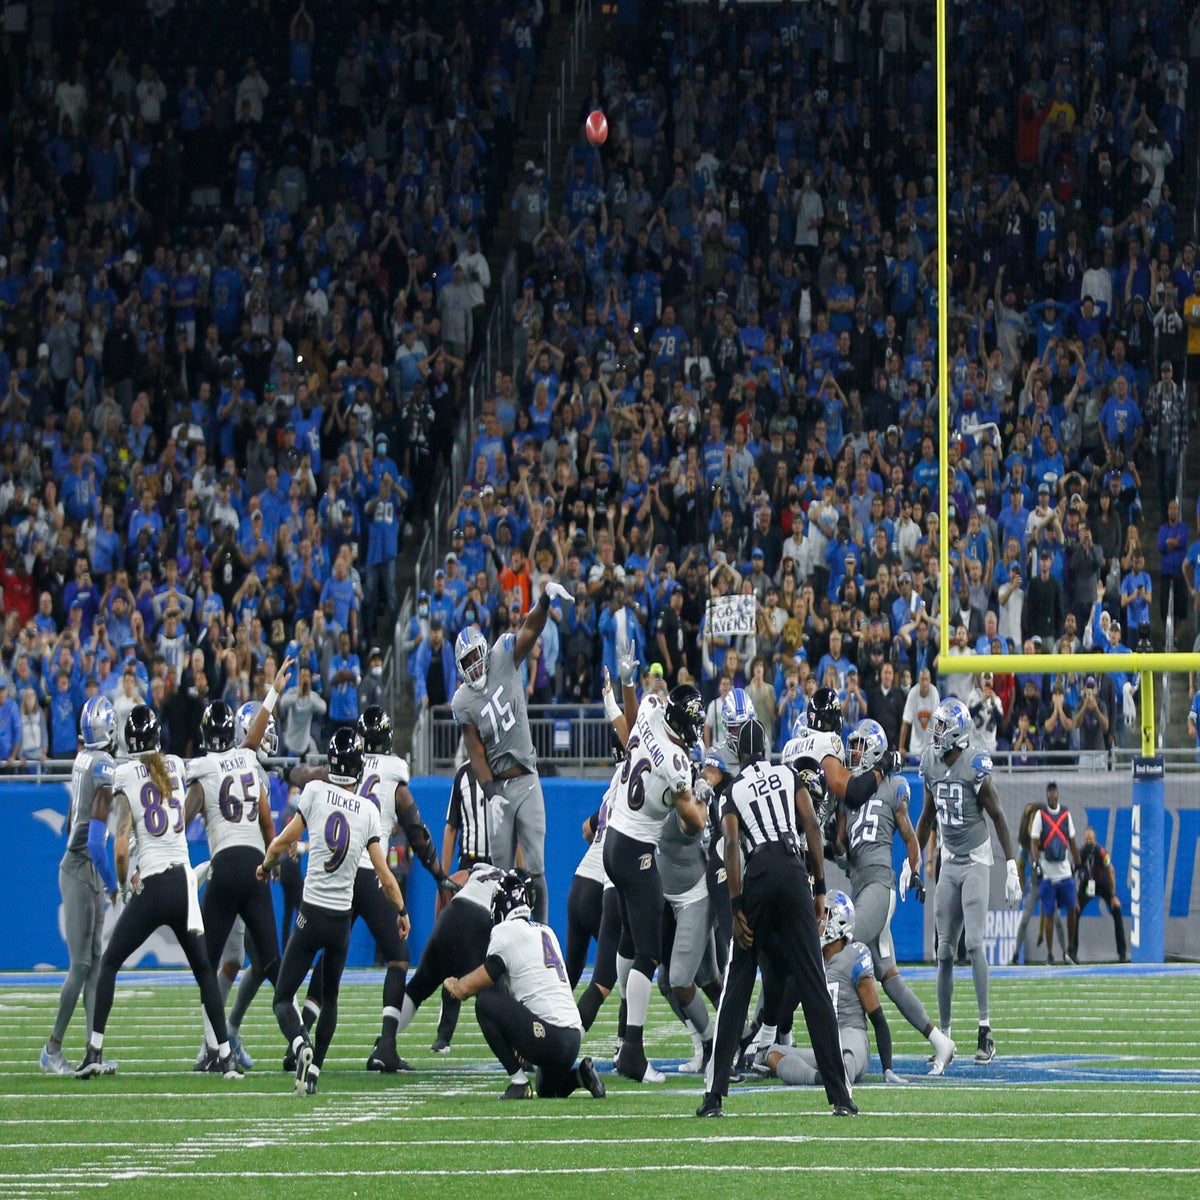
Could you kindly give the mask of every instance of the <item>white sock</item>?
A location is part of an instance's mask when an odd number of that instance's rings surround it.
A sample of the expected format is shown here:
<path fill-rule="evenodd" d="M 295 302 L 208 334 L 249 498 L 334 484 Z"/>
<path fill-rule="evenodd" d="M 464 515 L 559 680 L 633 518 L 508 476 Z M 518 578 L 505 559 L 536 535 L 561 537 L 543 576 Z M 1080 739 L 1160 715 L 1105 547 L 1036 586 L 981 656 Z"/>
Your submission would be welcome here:
<path fill-rule="evenodd" d="M 98 1051 L 102 1049 L 104 1038 L 104 1034 L 101 1032 L 97 1032 L 93 1031 L 90 1041 L 91 1047 Z"/>
<path fill-rule="evenodd" d="M 626 984 L 627 1026 L 634 1026 L 640 1029 L 645 1025 L 653 987 L 651 979 L 638 970 L 630 970 Z"/>
<path fill-rule="evenodd" d="M 519 1069 L 510 1075 L 510 1083 L 517 1085 L 526 1085 L 529 1081 L 526 1073 L 523 1069 Z"/>
<path fill-rule="evenodd" d="M 294 1054 L 298 1055 L 302 1047 L 306 1044 L 305 1036 L 301 1035 L 294 1039 L 292 1046 L 293 1055 Z"/>
<path fill-rule="evenodd" d="M 227 1040 L 220 1043 L 218 1047 L 218 1055 L 221 1059 L 231 1054 L 230 1044 Z"/>
<path fill-rule="evenodd" d="M 417 1010 L 417 1006 L 407 994 L 406 994 L 402 1003 L 398 1019 L 397 1035 L 404 1030 L 411 1021 Z"/>
<path fill-rule="evenodd" d="M 775 1043 L 777 1039 L 777 1027 L 764 1024 L 760 1027 L 757 1038 L 757 1045 L 769 1047 Z"/>

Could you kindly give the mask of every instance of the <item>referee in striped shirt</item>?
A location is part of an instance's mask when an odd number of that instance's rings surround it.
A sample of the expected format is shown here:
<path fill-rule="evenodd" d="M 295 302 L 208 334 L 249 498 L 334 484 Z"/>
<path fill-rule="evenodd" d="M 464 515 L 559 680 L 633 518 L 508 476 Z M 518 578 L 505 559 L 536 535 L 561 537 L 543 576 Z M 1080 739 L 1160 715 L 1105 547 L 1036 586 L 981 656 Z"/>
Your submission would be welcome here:
<path fill-rule="evenodd" d="M 814 848 L 823 844 L 811 799 L 792 768 L 770 764 L 764 727 L 755 718 L 743 725 L 738 738 L 739 773 L 725 792 L 722 810 L 724 856 L 733 913 L 734 946 L 718 1010 L 716 1041 L 707 1071 L 705 1097 L 696 1114 L 699 1118 L 720 1116 L 762 953 L 774 969 L 770 974 L 782 982 L 793 976 L 820 1074 L 835 1116 L 857 1115 L 844 1069 L 835 1011 L 826 984 L 818 924 L 824 913 L 824 875 L 819 850 L 814 856 L 814 882 L 811 889 L 800 845 L 799 827 Z M 776 1032 L 764 1027 L 759 1036 L 769 1045 Z M 743 876 L 742 852 L 747 860 Z"/>

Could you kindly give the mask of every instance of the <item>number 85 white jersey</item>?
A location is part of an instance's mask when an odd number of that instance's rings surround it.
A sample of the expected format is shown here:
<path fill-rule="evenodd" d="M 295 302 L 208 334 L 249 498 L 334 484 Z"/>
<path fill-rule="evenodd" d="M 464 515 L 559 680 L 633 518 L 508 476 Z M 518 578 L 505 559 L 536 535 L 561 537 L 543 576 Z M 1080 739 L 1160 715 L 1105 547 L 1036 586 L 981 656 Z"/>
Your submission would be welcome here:
<path fill-rule="evenodd" d="M 660 696 L 648 695 L 642 700 L 634 727 L 626 747 L 626 757 L 618 773 L 609 818 L 609 827 L 641 842 L 656 842 L 665 820 L 673 810 L 675 794 L 690 788 L 692 776 L 691 765 L 686 751 L 671 739 L 665 721 L 666 703 Z"/>

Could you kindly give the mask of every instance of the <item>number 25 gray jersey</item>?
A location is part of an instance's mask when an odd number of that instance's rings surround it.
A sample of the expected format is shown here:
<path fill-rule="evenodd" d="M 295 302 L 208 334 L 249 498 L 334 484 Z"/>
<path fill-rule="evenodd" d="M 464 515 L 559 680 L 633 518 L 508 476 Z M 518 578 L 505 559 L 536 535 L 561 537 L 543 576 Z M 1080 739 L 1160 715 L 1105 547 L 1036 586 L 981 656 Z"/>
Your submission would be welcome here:
<path fill-rule="evenodd" d="M 519 767 L 530 772 L 536 772 L 537 758 L 529 728 L 525 695 L 520 670 L 513 657 L 516 635 L 508 632 L 499 639 L 489 653 L 486 687 L 477 691 L 464 682 L 457 689 L 451 702 L 456 720 L 461 724 L 471 724 L 477 728 L 485 749 L 488 764 L 494 775 Z"/>
<path fill-rule="evenodd" d="M 866 804 L 855 810 L 847 810 L 848 874 L 856 894 L 870 883 L 882 882 L 890 889 L 896 884 L 893 863 L 893 840 L 896 829 L 896 812 L 899 806 L 910 801 L 910 786 L 902 776 L 893 776 L 884 780 Z"/>

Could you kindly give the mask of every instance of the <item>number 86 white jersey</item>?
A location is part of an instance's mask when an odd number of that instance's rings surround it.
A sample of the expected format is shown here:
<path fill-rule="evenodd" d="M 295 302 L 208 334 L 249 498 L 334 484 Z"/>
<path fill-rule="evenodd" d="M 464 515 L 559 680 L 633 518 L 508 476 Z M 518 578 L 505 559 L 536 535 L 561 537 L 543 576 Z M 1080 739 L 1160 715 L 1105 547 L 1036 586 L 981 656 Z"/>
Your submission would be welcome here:
<path fill-rule="evenodd" d="M 673 810 L 675 795 L 690 788 L 692 776 L 691 765 L 686 751 L 671 739 L 665 721 L 666 703 L 660 696 L 648 695 L 642 700 L 634 727 L 626 747 L 626 758 L 619 771 L 609 818 L 609 827 L 638 841 L 656 843 L 665 820 Z"/>

